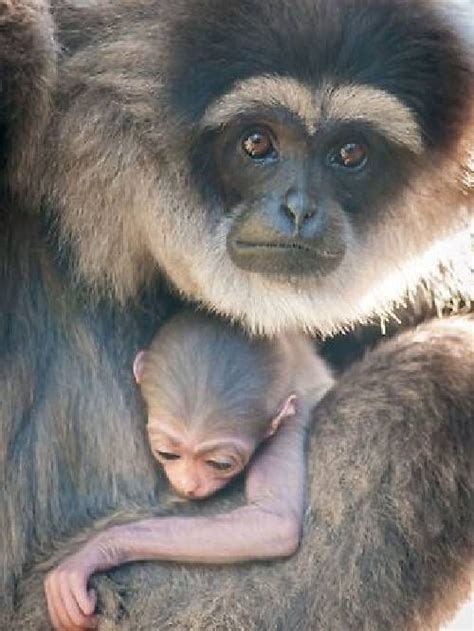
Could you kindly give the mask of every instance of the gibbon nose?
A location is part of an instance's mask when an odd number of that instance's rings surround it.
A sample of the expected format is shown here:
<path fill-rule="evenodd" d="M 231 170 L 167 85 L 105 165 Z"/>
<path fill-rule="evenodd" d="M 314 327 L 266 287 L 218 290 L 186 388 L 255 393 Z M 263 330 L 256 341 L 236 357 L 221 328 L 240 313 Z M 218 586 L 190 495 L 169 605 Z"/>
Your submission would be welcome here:
<path fill-rule="evenodd" d="M 187 498 L 192 498 L 196 497 L 199 493 L 199 484 L 191 479 L 190 481 L 182 482 L 179 487 L 179 494 Z"/>
<path fill-rule="evenodd" d="M 201 482 L 197 473 L 192 464 L 188 464 L 183 461 L 180 471 L 177 471 L 174 480 L 172 480 L 172 484 L 179 495 L 188 498 L 193 498 L 199 495 L 200 492 Z"/>
<path fill-rule="evenodd" d="M 308 196 L 301 191 L 292 189 L 287 194 L 281 208 L 282 213 L 289 219 L 291 220 L 296 231 L 299 231 L 307 221 L 313 218 L 316 214 L 316 209 L 309 203 Z"/>

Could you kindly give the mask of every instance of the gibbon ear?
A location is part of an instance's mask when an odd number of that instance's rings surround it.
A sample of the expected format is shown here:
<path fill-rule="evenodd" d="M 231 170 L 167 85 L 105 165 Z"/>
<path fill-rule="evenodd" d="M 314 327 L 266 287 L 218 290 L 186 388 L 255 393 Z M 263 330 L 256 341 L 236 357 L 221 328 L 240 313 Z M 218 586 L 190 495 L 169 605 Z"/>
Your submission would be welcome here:
<path fill-rule="evenodd" d="M 136 356 L 133 363 L 133 372 L 136 383 L 140 385 L 142 381 L 144 369 L 145 360 L 146 356 L 146 351 L 141 350 Z"/>
<path fill-rule="evenodd" d="M 296 413 L 296 404 L 297 398 L 295 394 L 293 394 L 288 397 L 280 408 L 276 416 L 272 419 L 265 435 L 265 438 L 269 438 L 275 434 L 284 420 L 295 415 Z"/>

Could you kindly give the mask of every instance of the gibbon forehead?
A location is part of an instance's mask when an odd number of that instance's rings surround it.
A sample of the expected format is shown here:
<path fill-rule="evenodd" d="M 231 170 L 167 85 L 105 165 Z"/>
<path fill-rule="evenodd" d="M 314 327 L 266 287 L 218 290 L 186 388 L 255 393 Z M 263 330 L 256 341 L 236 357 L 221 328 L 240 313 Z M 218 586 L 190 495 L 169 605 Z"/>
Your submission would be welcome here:
<path fill-rule="evenodd" d="M 258 111 L 284 110 L 305 127 L 306 134 L 313 137 L 320 127 L 329 123 L 346 123 L 355 122 L 370 125 L 396 144 L 405 146 L 416 154 L 422 151 L 422 137 L 419 125 L 414 114 L 401 100 L 385 91 L 368 85 L 332 85 L 328 83 L 318 89 L 314 89 L 292 78 L 276 76 L 258 76 L 240 82 L 229 92 L 209 107 L 203 119 L 203 127 L 216 128 L 224 127 L 238 117 L 255 116 Z"/>

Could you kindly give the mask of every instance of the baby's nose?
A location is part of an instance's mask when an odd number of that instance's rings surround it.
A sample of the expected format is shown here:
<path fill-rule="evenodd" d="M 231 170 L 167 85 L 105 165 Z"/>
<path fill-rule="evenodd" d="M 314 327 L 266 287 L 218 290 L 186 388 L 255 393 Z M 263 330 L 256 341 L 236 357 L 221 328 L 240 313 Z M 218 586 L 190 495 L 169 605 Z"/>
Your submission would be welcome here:
<path fill-rule="evenodd" d="M 190 478 L 183 481 L 180 486 L 180 490 L 183 495 L 188 498 L 194 498 L 198 496 L 199 488 L 199 481 L 194 478 Z"/>

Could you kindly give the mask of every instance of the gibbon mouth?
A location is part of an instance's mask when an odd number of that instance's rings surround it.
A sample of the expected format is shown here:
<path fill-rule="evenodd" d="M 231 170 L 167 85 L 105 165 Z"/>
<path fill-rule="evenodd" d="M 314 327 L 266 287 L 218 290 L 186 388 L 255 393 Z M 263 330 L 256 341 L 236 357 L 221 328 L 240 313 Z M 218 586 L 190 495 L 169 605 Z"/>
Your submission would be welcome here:
<path fill-rule="evenodd" d="M 234 242 L 235 247 L 241 250 L 252 250 L 295 251 L 304 252 L 320 258 L 339 258 L 345 253 L 341 251 L 333 251 L 323 250 L 306 244 L 301 242 L 288 241 L 282 242 L 249 242 L 238 240 Z"/>

